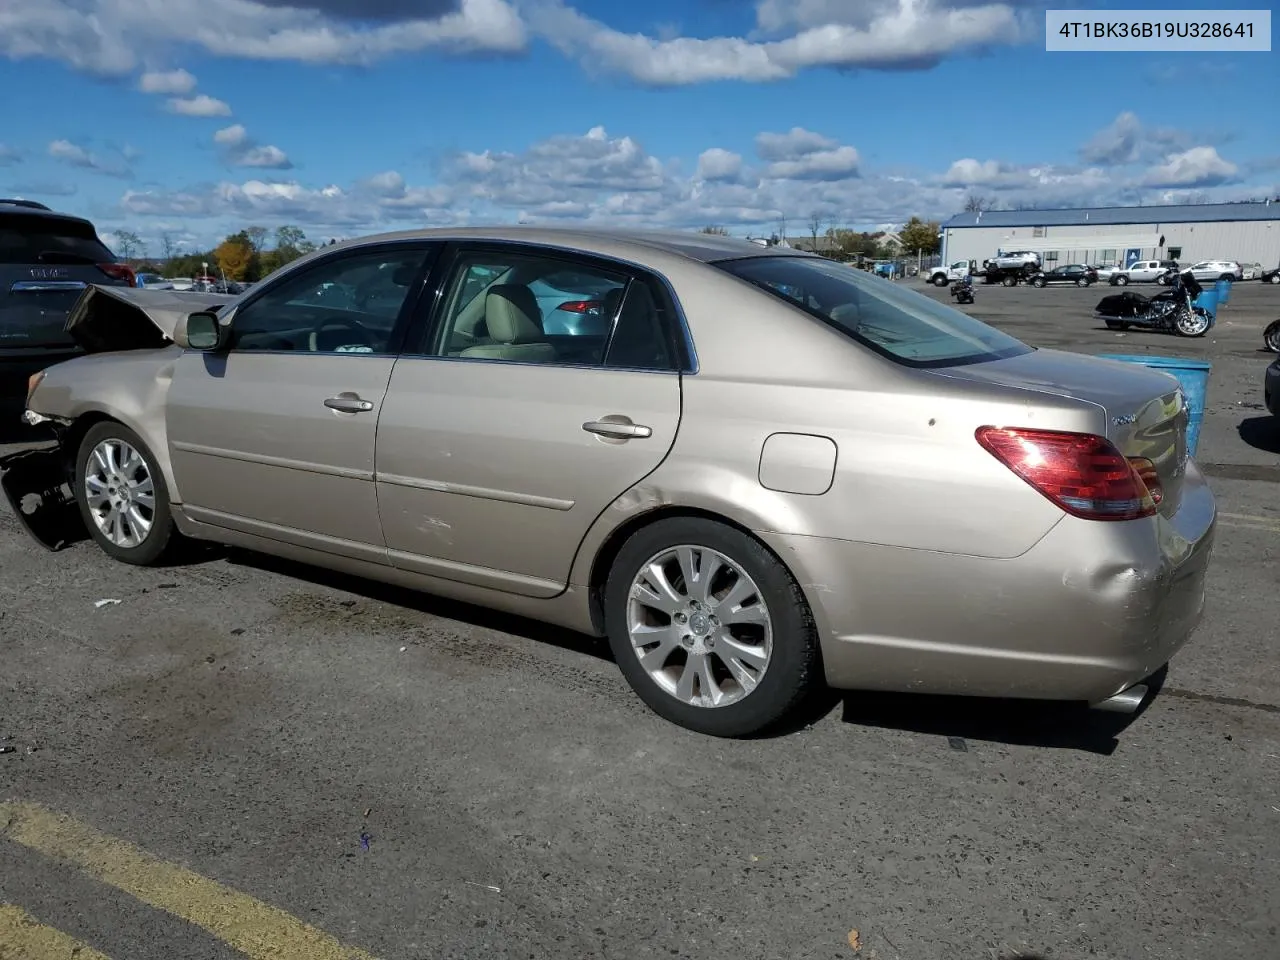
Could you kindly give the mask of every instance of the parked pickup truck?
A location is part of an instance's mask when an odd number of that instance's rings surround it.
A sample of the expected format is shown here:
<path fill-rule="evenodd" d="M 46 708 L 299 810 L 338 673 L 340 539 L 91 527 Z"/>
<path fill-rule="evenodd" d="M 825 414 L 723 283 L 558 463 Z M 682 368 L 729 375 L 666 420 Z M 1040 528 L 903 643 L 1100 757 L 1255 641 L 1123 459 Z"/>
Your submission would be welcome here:
<path fill-rule="evenodd" d="M 948 265 L 941 265 L 929 268 L 921 273 L 922 278 L 928 282 L 940 287 L 946 286 L 953 281 L 962 280 L 971 274 L 972 270 L 970 261 L 958 261 Z"/>
<path fill-rule="evenodd" d="M 1144 260 L 1137 261 L 1126 267 L 1119 268 L 1112 272 L 1107 281 L 1112 285 L 1126 285 L 1132 282 L 1158 282 L 1162 276 L 1171 270 L 1178 270 L 1178 263 L 1173 260 Z"/>

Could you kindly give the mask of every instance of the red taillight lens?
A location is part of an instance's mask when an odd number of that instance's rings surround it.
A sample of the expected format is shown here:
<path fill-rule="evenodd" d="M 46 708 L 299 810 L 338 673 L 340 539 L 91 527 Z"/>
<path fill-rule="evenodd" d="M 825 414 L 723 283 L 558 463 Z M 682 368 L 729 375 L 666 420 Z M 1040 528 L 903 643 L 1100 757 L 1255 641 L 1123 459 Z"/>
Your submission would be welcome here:
<path fill-rule="evenodd" d="M 119 263 L 104 263 L 96 265 L 102 272 L 113 279 L 125 281 L 131 286 L 136 286 L 136 275 L 134 270 L 128 265 Z"/>
<path fill-rule="evenodd" d="M 1070 515 L 1093 520 L 1129 520 L 1154 515 L 1158 501 L 1143 478 L 1139 463 L 1150 466 L 1149 476 L 1155 479 L 1155 467 L 1148 461 L 1129 461 L 1108 439 L 1096 435 L 1046 430 L 985 426 L 976 430 L 976 439 L 984 448 L 1035 489 Z"/>
<path fill-rule="evenodd" d="M 1163 496 L 1162 484 L 1155 465 L 1150 459 L 1130 457 L 1129 462 L 1146 488 L 1154 504 L 1158 505 L 1162 502 Z"/>
<path fill-rule="evenodd" d="M 577 301 L 568 301 L 560 304 L 557 308 L 559 310 L 577 313 L 586 313 L 601 309 L 602 305 L 601 301 L 583 300 Z"/>

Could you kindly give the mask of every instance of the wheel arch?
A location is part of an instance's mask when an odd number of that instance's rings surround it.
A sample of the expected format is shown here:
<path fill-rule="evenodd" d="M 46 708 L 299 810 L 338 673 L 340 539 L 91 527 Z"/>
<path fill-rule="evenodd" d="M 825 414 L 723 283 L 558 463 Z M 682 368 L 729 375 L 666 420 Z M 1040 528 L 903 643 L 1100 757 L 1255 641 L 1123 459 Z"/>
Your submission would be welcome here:
<path fill-rule="evenodd" d="M 723 513 L 707 508 L 665 504 L 658 506 L 627 518 L 607 533 L 591 557 L 586 578 L 590 623 L 599 636 L 605 634 L 604 599 L 605 589 L 612 566 L 626 541 L 638 531 L 661 521 L 680 518 L 701 519 L 719 523 L 749 537 L 771 555 L 796 582 L 800 582 L 795 572 L 778 553 L 747 525 Z"/>
<path fill-rule="evenodd" d="M 74 475 L 75 462 L 79 447 L 88 431 L 96 425 L 105 422 L 116 423 L 130 430 L 142 439 L 160 468 L 171 502 L 178 503 L 179 498 L 163 433 L 157 438 L 155 431 L 146 429 L 142 422 L 144 418 L 133 418 L 117 409 L 95 405 L 84 409 L 76 414 L 62 432 L 60 445 L 65 454 L 69 477 Z"/>

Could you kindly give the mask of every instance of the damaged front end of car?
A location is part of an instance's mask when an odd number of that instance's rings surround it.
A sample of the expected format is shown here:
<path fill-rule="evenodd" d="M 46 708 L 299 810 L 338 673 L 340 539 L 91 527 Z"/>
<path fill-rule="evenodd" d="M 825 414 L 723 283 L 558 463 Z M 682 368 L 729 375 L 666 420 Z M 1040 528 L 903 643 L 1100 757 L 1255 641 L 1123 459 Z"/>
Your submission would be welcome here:
<path fill-rule="evenodd" d="M 53 443 L 43 442 L 0 457 L 0 488 L 18 520 L 38 544 L 54 552 L 88 536 L 72 485 L 75 474 L 74 457 L 78 434 L 72 410 L 42 409 L 40 386 L 58 383 L 62 370 L 70 371 L 78 361 L 72 359 L 32 375 L 28 387 L 26 409 L 21 417 L 28 425 L 52 431 Z M 175 332 L 190 314 L 216 312 L 236 298 L 231 296 L 91 285 L 86 288 L 70 311 L 64 328 L 84 354 L 164 349 L 175 345 Z M 56 407 L 60 405 L 45 393 L 46 404 Z"/>

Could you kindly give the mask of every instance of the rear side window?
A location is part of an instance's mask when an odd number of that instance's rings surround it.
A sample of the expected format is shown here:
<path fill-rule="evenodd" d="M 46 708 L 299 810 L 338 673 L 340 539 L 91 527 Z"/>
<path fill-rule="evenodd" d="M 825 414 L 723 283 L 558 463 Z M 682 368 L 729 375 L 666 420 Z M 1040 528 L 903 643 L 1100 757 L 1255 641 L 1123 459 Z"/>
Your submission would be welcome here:
<path fill-rule="evenodd" d="M 82 221 L 44 216 L 0 215 L 0 264 L 69 264 L 114 262 L 116 258 L 98 238 L 92 226 Z"/>
<path fill-rule="evenodd" d="M 842 264 L 817 257 L 767 256 L 717 262 L 717 267 L 806 312 L 893 361 L 915 367 L 939 367 L 989 361 L 1029 353 L 1032 348 L 962 312 L 909 289 Z"/>

